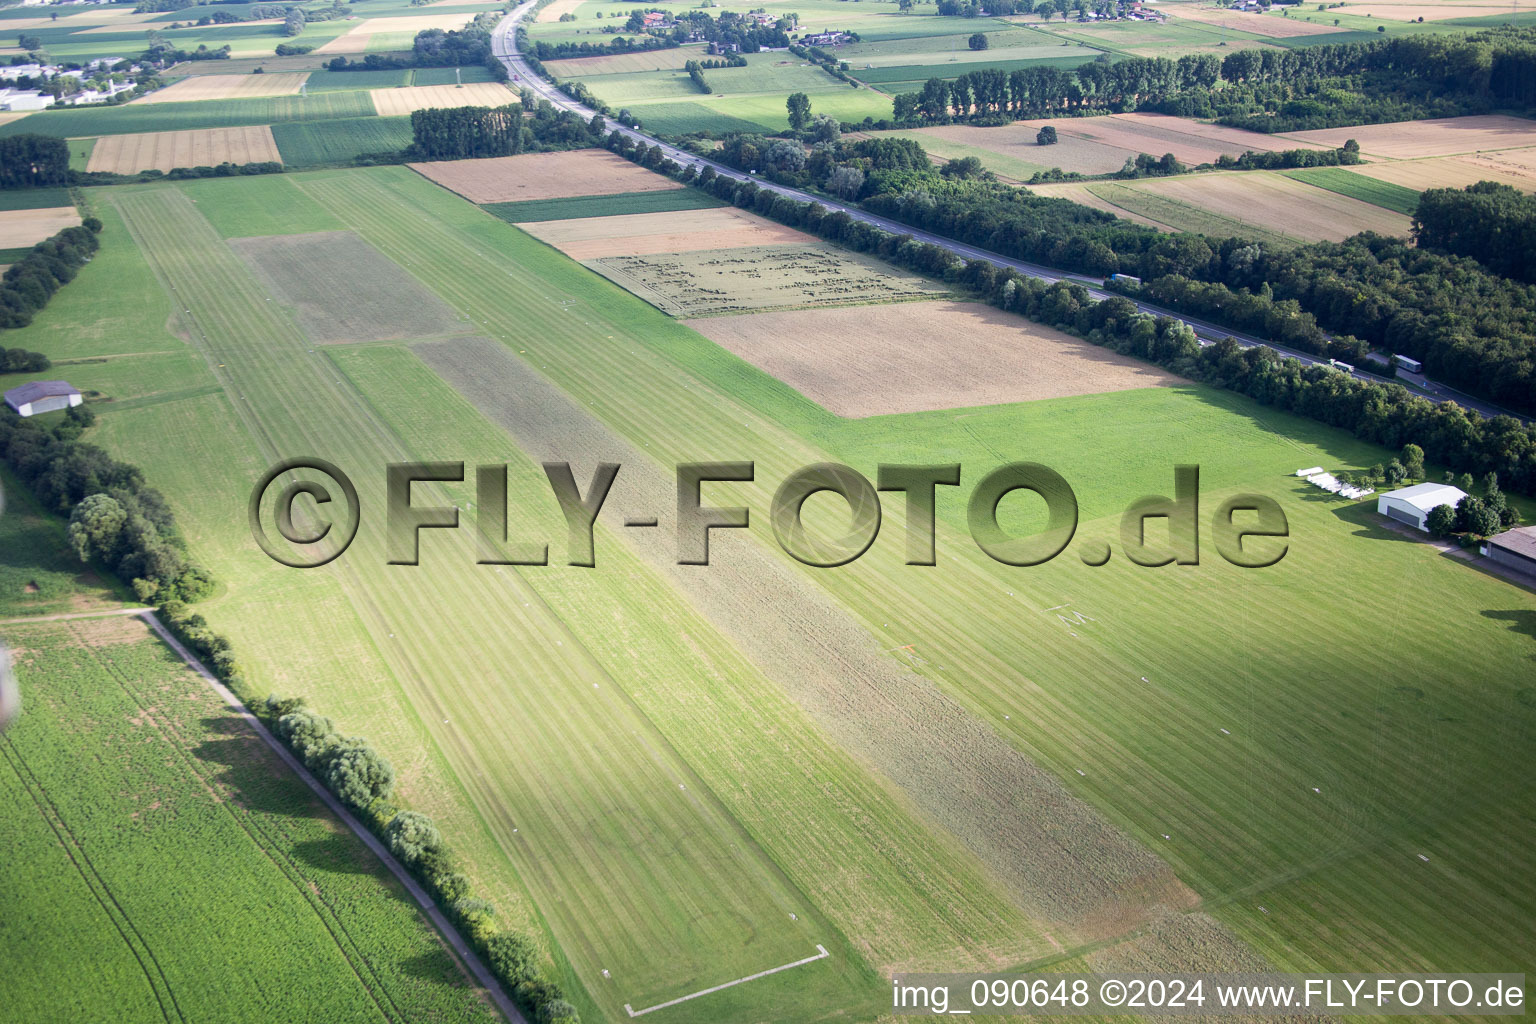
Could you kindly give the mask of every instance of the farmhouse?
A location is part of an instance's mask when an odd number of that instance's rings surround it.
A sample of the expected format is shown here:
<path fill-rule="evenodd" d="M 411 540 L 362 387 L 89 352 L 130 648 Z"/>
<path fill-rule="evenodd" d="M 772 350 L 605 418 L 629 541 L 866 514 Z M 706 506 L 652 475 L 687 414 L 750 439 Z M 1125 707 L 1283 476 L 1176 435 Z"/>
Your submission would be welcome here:
<path fill-rule="evenodd" d="M 1450 484 L 1426 483 L 1383 493 L 1378 498 L 1378 513 L 1412 526 L 1421 531 L 1428 532 L 1426 520 L 1430 511 L 1441 505 L 1448 505 L 1454 508 L 1467 494 Z"/>
<path fill-rule="evenodd" d="M 43 381 L 25 384 L 4 393 L 4 401 L 21 416 L 26 417 L 81 405 L 83 400 L 81 392 L 64 381 Z"/>
<path fill-rule="evenodd" d="M 1521 527 L 1504 532 L 1488 539 L 1481 547 L 1481 553 L 1497 564 L 1536 576 L 1536 527 Z"/>

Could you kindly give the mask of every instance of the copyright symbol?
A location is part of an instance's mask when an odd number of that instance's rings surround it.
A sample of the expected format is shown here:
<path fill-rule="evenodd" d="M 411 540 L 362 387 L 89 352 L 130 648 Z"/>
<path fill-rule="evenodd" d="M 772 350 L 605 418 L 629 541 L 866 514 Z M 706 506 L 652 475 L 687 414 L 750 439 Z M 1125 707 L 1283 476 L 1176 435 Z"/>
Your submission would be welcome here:
<path fill-rule="evenodd" d="M 255 486 L 250 497 L 248 513 L 252 536 L 263 551 L 278 563 L 295 568 L 312 568 L 325 565 L 343 553 L 355 538 L 360 522 L 360 504 L 357 492 L 350 478 L 333 464 L 317 458 L 292 458 L 272 467 Z M 324 475 L 339 489 L 347 507 L 347 517 L 326 552 L 308 556 L 298 555 L 276 544 L 268 534 L 261 518 L 267 492 L 279 477 L 298 470 L 305 470 Z M 336 522 L 328 522 L 309 532 L 301 531 L 293 521 L 294 503 L 300 494 L 309 495 L 317 507 L 332 502 L 332 492 L 322 483 L 308 479 L 299 479 L 287 484 L 278 495 L 274 507 L 277 532 L 288 544 L 303 547 L 317 544 L 329 536 Z"/>
<path fill-rule="evenodd" d="M 1103 1005 L 1111 1007 L 1122 1005 L 1126 998 L 1126 985 L 1119 980 L 1111 979 L 1101 984 L 1100 999 Z"/>

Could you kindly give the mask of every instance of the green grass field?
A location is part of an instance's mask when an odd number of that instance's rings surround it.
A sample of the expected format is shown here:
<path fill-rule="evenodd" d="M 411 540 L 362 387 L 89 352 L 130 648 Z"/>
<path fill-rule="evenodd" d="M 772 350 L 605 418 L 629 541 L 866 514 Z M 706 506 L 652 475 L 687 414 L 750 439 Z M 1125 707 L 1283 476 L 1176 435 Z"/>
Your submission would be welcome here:
<path fill-rule="evenodd" d="M 120 588 L 78 561 L 69 550 L 63 521 L 46 513 L 8 470 L 0 468 L 0 553 L 0 618 L 59 614 L 117 606 L 125 595 Z M 11 386 L 9 377 L 0 377 L 0 389 Z"/>
<path fill-rule="evenodd" d="M 336 72 L 325 70 L 311 72 L 306 82 L 307 92 L 316 93 L 343 90 L 374 89 L 399 87 L 409 84 L 408 78 L 411 72 L 407 69 L 392 69 L 388 70 Z"/>
<path fill-rule="evenodd" d="M 91 190 L 106 226 L 101 254 L 13 344 L 82 359 L 70 379 L 117 396 L 90 439 L 141 465 L 176 507 L 195 551 L 230 587 L 204 614 L 242 650 L 252 692 L 306 692 L 380 746 L 402 770 L 401 798 L 437 818 L 507 922 L 543 926 L 589 1020 L 602 1020 L 827 949 L 829 958 L 669 1009 L 667 1020 L 873 1018 L 892 970 L 1020 966 L 1056 957 L 1105 969 L 1142 962 L 1153 904 L 1171 908 L 1158 963 L 1343 970 L 1536 965 L 1529 919 L 1536 907 L 1527 807 L 1536 695 L 1528 680 L 1536 596 L 1381 527 L 1370 503 L 1346 504 L 1295 480 L 1296 467 L 1364 468 L 1389 453 L 1226 392 L 1192 386 L 845 421 L 499 219 L 397 167 Z M 267 464 L 294 452 L 322 454 L 354 476 L 366 509 L 383 507 L 382 464 L 408 458 L 511 462 L 511 537 L 550 542 L 550 567 L 477 566 L 468 531 L 425 531 L 421 567 L 386 566 L 379 521 L 333 566 L 300 574 L 256 552 L 242 517 L 249 486 Z M 434 341 L 315 346 L 226 243 L 229 238 L 351 229 L 464 319 Z M 962 462 L 964 488 L 940 493 L 939 566 L 906 567 L 898 502 L 870 554 L 839 570 L 807 571 L 776 552 L 766 510 L 775 487 L 792 469 L 831 458 L 872 476 L 879 462 Z M 668 530 L 643 540 L 603 516 L 595 571 L 566 567 L 564 530 L 537 461 L 571 457 L 581 481 L 598 457 L 622 460 L 629 502 L 664 513 L 676 462 L 753 458 L 755 483 L 710 485 L 706 499 L 753 508 L 752 530 L 715 534 L 714 567 L 679 569 Z M 1087 566 L 1077 556 L 1116 539 L 1120 512 L 1141 495 L 1169 492 L 1175 463 L 1201 465 L 1203 523 L 1224 496 L 1252 491 L 1278 499 L 1290 520 L 1289 554 L 1271 570 L 1235 570 L 1205 542 L 1198 567 Z M 1081 502 L 1079 538 L 1061 559 L 1025 570 L 990 562 L 964 535 L 964 495 L 987 469 L 1018 458 L 1047 462 L 1066 476 Z M 418 487 L 419 502 L 470 504 L 473 484 Z M 366 317 L 370 297 L 338 296 Z"/>
<path fill-rule="evenodd" d="M 1326 190 L 1411 216 L 1416 212 L 1420 192 L 1391 182 L 1381 181 L 1341 168 L 1318 168 L 1282 172 L 1287 176 Z"/>
<path fill-rule="evenodd" d="M 280 1016 L 300 1005 L 309 1021 L 497 1021 L 397 882 L 219 698 L 137 619 L 110 619 L 4 627 L 24 698 L 24 713 L 0 740 L 0 808 L 10 908 L 0 919 L 0 938 L 11 951 L 0 1020 L 19 1024 L 50 1019 L 140 1021 L 190 1020 L 257 1021 Z"/>
<path fill-rule="evenodd" d="M 671 189 L 665 190 L 572 198 L 488 204 L 482 208 L 509 222 L 520 223 L 628 214 L 667 212 L 721 207 L 727 205 L 704 192 L 692 189 Z"/>
<path fill-rule="evenodd" d="M 273 136 L 285 164 L 295 168 L 349 162 L 359 155 L 397 152 L 409 146 L 413 140 L 409 117 L 373 117 L 316 122 L 288 122 L 272 126 Z"/>
<path fill-rule="evenodd" d="M 31 133 L 72 138 L 130 133 L 272 124 L 293 121 L 316 121 L 375 116 L 375 107 L 365 91 L 334 91 L 301 96 L 154 104 L 142 106 L 90 107 L 74 110 L 42 111 L 0 127 L 0 137 Z"/>
<path fill-rule="evenodd" d="M 67 188 L 26 188 L 0 191 L 0 211 L 4 211 L 66 207 L 74 205 Z"/>

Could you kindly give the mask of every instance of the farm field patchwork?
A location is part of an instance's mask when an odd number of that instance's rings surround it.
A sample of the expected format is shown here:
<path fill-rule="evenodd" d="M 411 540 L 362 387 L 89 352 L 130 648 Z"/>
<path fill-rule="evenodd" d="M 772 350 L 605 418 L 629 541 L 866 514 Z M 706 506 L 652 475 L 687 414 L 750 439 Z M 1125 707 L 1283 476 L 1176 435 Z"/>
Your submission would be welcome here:
<path fill-rule="evenodd" d="M 1219 172 L 1175 177 L 1138 179 L 1131 181 L 1046 184 L 1029 186 L 1037 194 L 1072 199 L 1168 230 L 1200 232 L 1216 237 L 1251 237 L 1277 244 L 1289 244 L 1320 239 L 1339 240 L 1366 230 L 1400 236 L 1408 234 L 1408 216 L 1343 193 L 1308 184 L 1304 179 L 1270 172 Z"/>
<path fill-rule="evenodd" d="M 1312 35 L 1335 34 L 1343 30 L 1330 24 L 1309 22 L 1294 18 L 1214 7 L 1191 3 L 1182 3 L 1167 7 L 1168 13 L 1178 19 L 1186 19 L 1221 28 L 1269 38 L 1289 38 Z"/>
<path fill-rule="evenodd" d="M 1419 191 L 1352 172 L 1354 168 L 1343 167 L 1285 171 L 1284 175 L 1317 187 L 1369 203 L 1411 217 L 1418 205 Z"/>
<path fill-rule="evenodd" d="M 779 245 L 816 244 L 815 237 L 747 212 L 728 207 L 692 211 L 645 213 L 521 223 L 519 227 L 578 261 L 620 256 L 634 256 Z"/>
<path fill-rule="evenodd" d="M 585 265 L 668 314 L 682 318 L 817 305 L 876 303 L 944 294 L 947 288 L 866 257 L 817 242 L 666 254 L 606 257 L 587 261 Z"/>
<path fill-rule="evenodd" d="M 145 105 L 131 104 L 110 108 L 98 107 L 44 111 L 33 114 L 25 121 L 0 125 L 0 138 L 24 132 L 73 138 L 148 132 L 265 125 L 291 121 L 318 121 L 376 115 L 375 106 L 366 91 L 335 91 L 312 95 Z"/>
<path fill-rule="evenodd" d="M 473 13 L 459 14 L 420 15 L 396 17 L 370 17 L 359 22 L 317 47 L 315 53 L 326 55 L 359 53 L 374 49 L 373 40 L 377 37 L 401 37 L 403 48 L 408 48 L 412 37 L 419 32 L 434 29 L 445 31 L 461 29 L 473 19 Z"/>
<path fill-rule="evenodd" d="M 258 1021 L 301 999 L 310 1021 L 498 1020 L 392 876 L 280 761 L 139 619 L 120 618 L 4 627 L 24 697 L 24 713 L 0 741 L 0 804 L 7 824 L 1 844 L 12 890 L 30 897 L 0 916 L 0 941 L 28 955 L 10 957 L 0 1021 L 20 1023 L 50 1019 Z M 222 971 L 235 940 L 247 964 L 268 963 L 284 977 L 277 989 L 263 971 Z"/>
<path fill-rule="evenodd" d="M 1347 139 L 1353 138 L 1359 143 L 1362 155 L 1368 158 L 1393 160 L 1452 155 L 1497 150 L 1536 147 L 1536 123 L 1526 119 L 1502 115 L 1474 116 L 1325 129 L 1289 133 L 1275 138 L 1331 147 L 1342 146 Z"/>
<path fill-rule="evenodd" d="M 515 202 L 644 191 L 658 191 L 683 188 L 679 183 L 646 170 L 605 150 L 592 149 L 575 151 L 453 161 L 408 164 L 413 171 L 475 203 Z"/>
<path fill-rule="evenodd" d="M 1181 379 L 1098 346 L 977 303 L 945 301 L 754 314 L 688 321 L 692 328 L 841 417 L 862 417 L 995 404 L 1180 384 Z M 952 344 L 936 344 L 935 339 L 954 339 Z"/>
<path fill-rule="evenodd" d="M 1507 154 L 1502 152 L 1483 156 L 1453 157 L 1373 162 L 1347 168 L 1348 173 L 1418 191 L 1434 188 L 1463 188 L 1484 180 L 1492 180 L 1528 191 L 1536 190 L 1536 171 L 1522 172 L 1521 168 L 1507 160 Z"/>
<path fill-rule="evenodd" d="M 21 209 L 0 212 L 0 249 L 9 249 L 33 246 L 67 227 L 79 225 L 82 218 L 74 205 L 51 208 Z"/>
<path fill-rule="evenodd" d="M 510 922 L 542 921 L 587 1020 L 625 1021 L 626 1012 L 827 948 L 829 958 L 667 1010 L 668 1021 L 801 1020 L 831 1008 L 871 1017 L 888 996 L 883 974 L 922 966 L 1007 968 L 1054 955 L 1068 962 L 1187 966 L 1531 963 L 1536 884 L 1525 824 L 1507 811 L 1536 795 L 1507 765 L 1530 749 L 1527 633 L 1536 598 L 1379 527 L 1368 509 L 1320 496 L 1291 475 L 1297 466 L 1366 467 L 1387 453 L 1316 424 L 1212 389 L 1181 384 L 971 408 L 842 419 L 690 329 L 402 167 L 92 189 L 106 224 L 102 254 L 16 343 L 64 355 L 150 353 L 188 397 L 137 406 L 127 358 L 79 368 L 125 403 L 106 407 L 90 440 L 140 464 L 176 507 L 194 547 L 232 587 L 203 610 L 250 662 L 252 693 L 305 691 L 397 759 L 405 801 L 435 815 Z M 1262 574 L 1224 566 L 1088 568 L 1072 555 L 1025 571 L 996 565 L 964 540 L 963 502 L 940 497 L 940 567 L 909 568 L 895 530 L 848 568 L 809 574 L 776 552 L 766 514 L 716 540 L 717 568 L 683 573 L 669 547 L 599 527 L 597 571 L 563 567 L 563 530 L 535 459 L 574 457 L 578 480 L 602 457 L 671 492 L 673 462 L 754 457 L 756 480 L 721 488 L 720 500 L 764 510 L 780 479 L 808 462 L 962 461 L 977 472 L 1016 457 L 1057 463 L 1079 492 L 1082 551 L 1112 537 L 1128 502 L 1170 489 L 1174 462 L 1200 463 L 1203 505 L 1246 490 L 1276 496 L 1292 522 L 1288 557 Z M 424 537 L 424 566 L 386 568 L 380 534 L 365 531 L 342 564 L 304 574 L 276 570 L 252 548 L 240 514 L 252 478 L 290 447 L 329 454 L 364 483 L 364 504 L 382 505 L 378 465 L 411 457 L 512 461 L 513 536 L 552 539 L 549 568 L 476 567 L 470 538 Z M 466 318 L 458 336 L 422 344 L 318 347 L 229 248 L 228 239 L 350 230 Z M 1437 594 L 1437 602 L 1374 607 L 1358 593 L 1406 587 Z M 1319 648 L 1382 651 L 1376 670 L 1316 655 Z M 421 489 L 424 502 L 466 504 L 473 485 Z M 897 316 L 908 304 L 859 310 Z"/>
<path fill-rule="evenodd" d="M 85 168 L 89 172 L 132 174 L 149 169 L 165 171 L 180 167 L 215 166 L 222 163 L 280 162 L 282 158 L 270 127 L 220 128 L 105 136 L 97 140 Z"/>
<path fill-rule="evenodd" d="M 275 72 L 258 75 L 203 75 L 188 77 L 133 101 L 135 105 L 213 100 L 232 100 L 297 95 L 309 76 L 306 72 Z"/>

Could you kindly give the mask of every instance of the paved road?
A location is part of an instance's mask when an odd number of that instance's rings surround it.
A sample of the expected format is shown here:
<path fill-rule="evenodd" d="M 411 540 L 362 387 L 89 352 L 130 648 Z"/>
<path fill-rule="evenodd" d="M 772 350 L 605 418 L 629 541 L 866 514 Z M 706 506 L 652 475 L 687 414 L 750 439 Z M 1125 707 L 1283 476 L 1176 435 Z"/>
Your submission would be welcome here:
<path fill-rule="evenodd" d="M 297 776 L 302 779 L 384 864 L 395 875 L 460 959 L 468 968 L 510 1024 L 527 1024 L 526 1020 L 485 965 L 420 885 L 384 845 L 322 784 L 302 765 L 289 749 L 271 734 L 262 722 L 183 645 L 168 631 L 151 609 L 136 611 L 154 631 L 265 741 Z"/>
<path fill-rule="evenodd" d="M 912 227 L 826 197 L 770 182 L 677 148 L 632 127 L 610 122 L 611 126 L 637 143 L 659 146 L 666 157 L 682 165 L 711 166 L 721 176 L 740 181 L 752 181 L 759 187 L 797 200 L 817 203 L 829 211 L 842 212 L 861 222 L 939 246 L 966 259 L 983 259 L 1047 282 L 1072 281 L 1083 285 L 1095 299 L 1109 297 L 1099 281 L 1008 257 Z M 493 32 L 493 53 L 506 65 L 516 87 L 526 87 L 559 109 L 570 110 L 588 119 L 597 112 L 562 93 L 530 68 L 516 48 L 516 26 L 529 16 L 535 0 L 529 0 L 510 11 Z M 1151 314 L 1179 318 L 1191 327 L 1204 346 L 1229 337 L 1246 347 L 1265 345 L 1306 365 L 1328 365 L 1328 360 L 1177 313 L 1149 303 L 1137 302 L 1138 309 Z M 1409 389 L 1433 402 L 1453 401 L 1488 416 L 1515 414 L 1430 381 L 1424 386 Z M 1364 381 L 1380 380 L 1372 375 L 1356 372 L 1350 375 Z"/>

